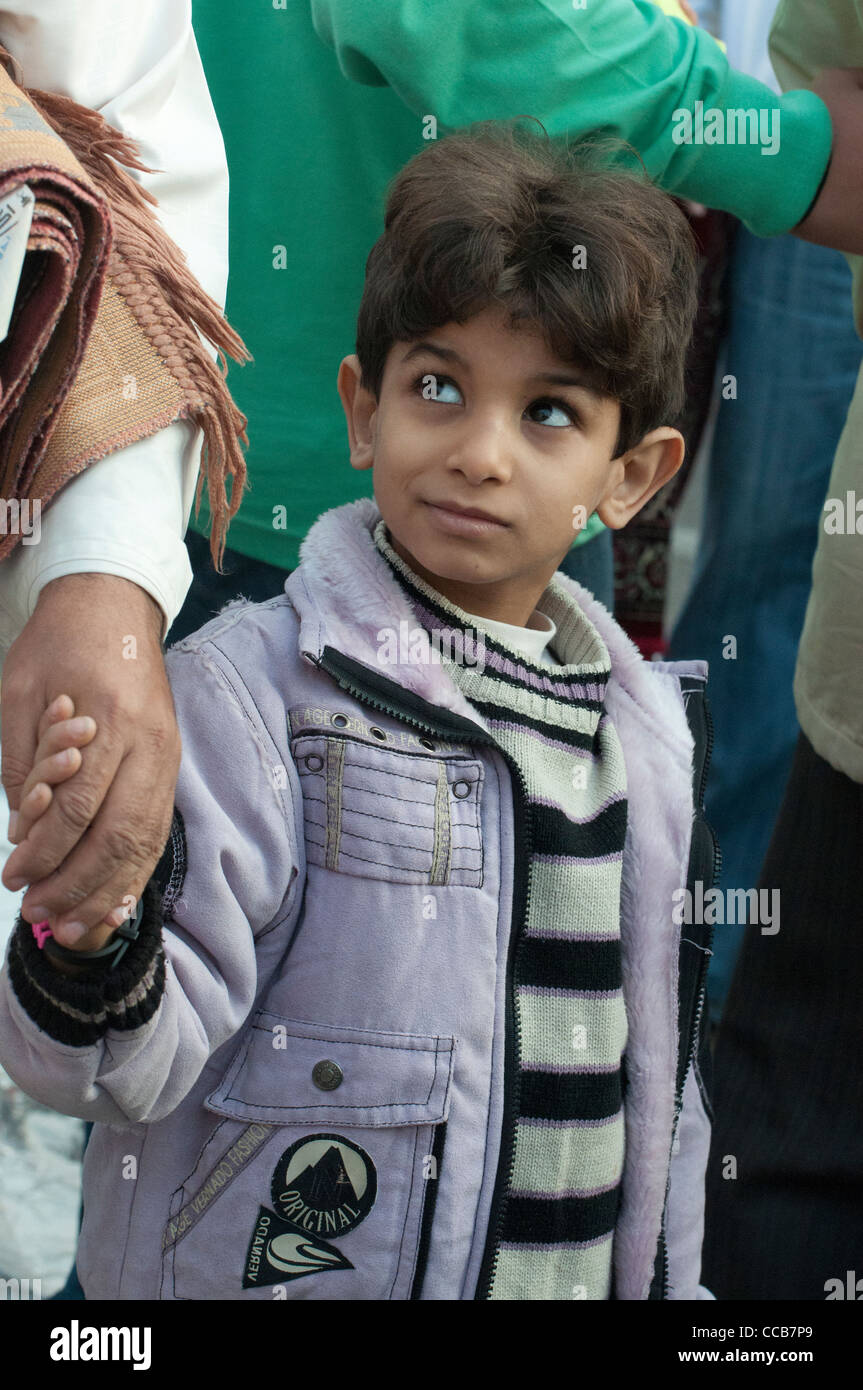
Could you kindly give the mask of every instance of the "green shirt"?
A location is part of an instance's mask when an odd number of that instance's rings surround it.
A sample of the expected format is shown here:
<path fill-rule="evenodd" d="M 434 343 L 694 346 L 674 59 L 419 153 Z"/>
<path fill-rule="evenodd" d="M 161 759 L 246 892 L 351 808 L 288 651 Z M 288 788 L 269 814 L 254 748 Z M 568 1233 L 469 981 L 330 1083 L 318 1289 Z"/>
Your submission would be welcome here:
<path fill-rule="evenodd" d="M 371 494 L 372 474 L 350 468 L 345 423 L 335 384 L 340 359 L 355 350 L 355 327 L 368 252 L 380 234 L 387 186 L 399 168 L 423 147 L 434 116 L 438 136 L 478 120 L 534 114 L 552 135 L 576 137 L 599 129 L 623 137 L 637 148 L 651 174 L 670 191 L 735 213 L 762 236 L 785 232 L 803 218 L 814 197 L 830 156 L 831 130 L 828 110 L 813 93 L 799 92 L 781 97 L 732 69 L 711 37 L 637 0 L 588 0 L 583 10 L 567 0 L 289 0 L 285 1 L 193 0 L 194 29 L 225 142 L 231 179 L 230 270 L 226 314 L 250 347 L 255 362 L 229 371 L 229 387 L 249 420 L 249 488 L 228 533 L 228 544 L 246 555 L 291 569 L 297 564 L 299 543 L 321 511 Z M 673 113 L 700 100 L 706 107 L 781 109 L 781 148 L 772 156 L 753 145 L 675 144 Z M 206 498 L 193 529 L 209 534 Z M 602 527 L 593 517 L 577 539 L 581 544 Z"/>

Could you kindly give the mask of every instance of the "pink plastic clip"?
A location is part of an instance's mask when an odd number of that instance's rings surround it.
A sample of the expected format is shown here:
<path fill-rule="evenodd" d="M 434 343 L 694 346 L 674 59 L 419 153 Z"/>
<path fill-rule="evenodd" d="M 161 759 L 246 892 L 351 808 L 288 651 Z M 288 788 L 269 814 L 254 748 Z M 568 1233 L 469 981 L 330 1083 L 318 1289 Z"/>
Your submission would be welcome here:
<path fill-rule="evenodd" d="M 47 919 L 41 922 L 32 924 L 32 933 L 36 939 L 39 949 L 43 949 L 45 940 L 49 936 L 54 936 Z"/>

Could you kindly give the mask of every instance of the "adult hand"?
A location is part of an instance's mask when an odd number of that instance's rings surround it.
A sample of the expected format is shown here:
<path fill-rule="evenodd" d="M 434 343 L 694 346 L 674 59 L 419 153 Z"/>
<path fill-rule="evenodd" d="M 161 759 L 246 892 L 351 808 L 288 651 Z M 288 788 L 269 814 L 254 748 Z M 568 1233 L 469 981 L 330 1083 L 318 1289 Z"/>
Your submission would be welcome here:
<path fill-rule="evenodd" d="M 45 585 L 33 614 L 7 654 L 0 684 L 0 743 L 3 764 L 0 774 L 12 812 L 18 812 L 21 790 L 33 766 L 42 711 L 62 692 L 70 695 L 78 716 L 91 715 L 98 729 L 75 776 L 54 791 L 51 804 L 6 863 L 1 880 L 12 892 L 29 883 L 21 908 L 25 921 L 54 920 L 54 933 L 63 944 L 83 943 L 128 894 L 139 898 L 169 837 L 181 744 L 161 647 L 162 611 L 148 593 L 129 580 L 106 574 L 71 574 Z M 78 931 L 63 931 L 70 924 L 78 924 Z"/>
<path fill-rule="evenodd" d="M 810 213 L 792 231 L 802 239 L 850 253 L 863 254 L 863 69 L 829 68 L 821 71 L 811 88 L 828 105 L 833 125 L 833 146 L 831 160 L 822 189 Z"/>

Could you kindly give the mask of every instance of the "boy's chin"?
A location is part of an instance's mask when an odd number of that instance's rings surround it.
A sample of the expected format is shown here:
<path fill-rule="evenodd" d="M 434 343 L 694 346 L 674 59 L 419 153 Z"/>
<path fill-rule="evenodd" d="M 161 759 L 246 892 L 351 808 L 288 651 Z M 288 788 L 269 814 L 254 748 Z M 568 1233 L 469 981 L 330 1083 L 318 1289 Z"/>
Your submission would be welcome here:
<path fill-rule="evenodd" d="M 473 586 L 500 582 L 511 577 L 505 564 L 483 566 L 478 569 L 475 557 L 446 554 L 446 547 L 434 546 L 422 543 L 413 548 L 400 542 L 393 546 L 413 571 L 422 577 L 433 587 L 439 588 L 441 583 L 447 582 Z M 391 537 L 394 542 L 400 539 L 391 532 Z"/>

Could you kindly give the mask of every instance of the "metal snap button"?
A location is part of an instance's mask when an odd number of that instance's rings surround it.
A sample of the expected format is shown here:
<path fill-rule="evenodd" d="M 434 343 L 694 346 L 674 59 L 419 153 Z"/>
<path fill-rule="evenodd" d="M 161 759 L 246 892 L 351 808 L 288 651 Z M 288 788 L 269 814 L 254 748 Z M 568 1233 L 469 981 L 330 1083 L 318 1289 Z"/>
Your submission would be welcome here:
<path fill-rule="evenodd" d="M 371 735 L 380 741 L 387 741 L 387 736 L 385 732 L 379 728 L 372 726 L 370 730 Z"/>
<path fill-rule="evenodd" d="M 436 746 L 434 742 L 426 737 L 421 737 L 419 740 L 421 746 L 432 752 L 436 751 Z"/>
<path fill-rule="evenodd" d="M 469 796 L 471 792 L 471 783 L 464 781 L 460 781 L 453 784 L 452 789 L 455 796 L 461 800 Z"/>
<path fill-rule="evenodd" d="M 341 1068 L 331 1060 L 321 1060 L 313 1067 L 312 1076 L 314 1084 L 320 1089 L 327 1091 L 335 1090 L 342 1082 L 343 1076 Z"/>
<path fill-rule="evenodd" d="M 333 726 L 341 728 L 347 727 L 349 723 L 348 717 L 341 713 L 337 713 L 332 716 L 331 722 Z"/>
<path fill-rule="evenodd" d="M 310 771 L 317 772 L 323 768 L 323 759 L 318 755 L 311 755 L 307 756 L 304 760 L 305 767 Z"/>

